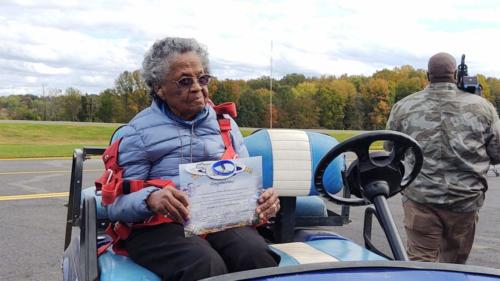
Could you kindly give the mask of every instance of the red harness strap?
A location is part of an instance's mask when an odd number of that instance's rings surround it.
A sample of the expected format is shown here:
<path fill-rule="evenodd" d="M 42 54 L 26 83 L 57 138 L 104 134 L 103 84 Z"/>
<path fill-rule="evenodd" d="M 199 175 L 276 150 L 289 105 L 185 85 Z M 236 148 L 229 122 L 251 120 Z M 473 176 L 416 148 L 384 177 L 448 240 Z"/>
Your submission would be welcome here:
<path fill-rule="evenodd" d="M 123 169 L 118 164 L 118 152 L 121 138 L 110 145 L 105 151 L 102 157 L 106 171 L 104 172 L 102 176 L 95 181 L 96 189 L 102 192 L 102 204 L 106 206 L 113 203 L 116 198 L 121 195 L 137 191 L 148 186 L 155 186 L 161 188 L 168 186 L 176 186 L 171 180 L 154 179 L 150 180 L 123 180 Z M 122 241 L 128 238 L 133 228 L 139 228 L 172 222 L 173 220 L 160 214 L 155 214 L 143 222 L 129 225 L 119 222 L 109 225 L 105 232 L 110 236 L 112 241 L 98 248 L 98 255 L 104 253 L 112 244 L 114 252 L 121 255 L 128 255 L 127 251 L 123 248 Z M 236 107 L 234 103 L 228 102 L 213 107 L 216 113 L 221 132 L 222 139 L 225 146 L 225 151 L 220 159 L 231 159 L 238 158 L 232 143 L 230 132 L 231 130 L 231 120 L 223 115 L 228 114 L 233 118 L 237 116 Z"/>
<path fill-rule="evenodd" d="M 106 169 L 102 176 L 95 181 L 96 190 L 102 192 L 102 204 L 105 206 L 113 203 L 116 197 L 125 194 L 137 191 L 148 186 L 155 186 L 161 188 L 169 185 L 176 186 L 171 180 L 156 179 L 146 180 L 123 180 L 123 169 L 118 164 L 118 149 L 122 139 L 119 139 L 106 149 L 102 157 L 105 168 Z"/>
<path fill-rule="evenodd" d="M 102 199 L 102 204 L 105 206 L 112 204 L 116 198 L 121 195 L 137 191 L 148 186 L 155 186 L 161 188 L 168 186 L 175 186 L 174 181 L 161 179 L 141 180 L 123 180 L 123 169 L 118 164 L 118 151 L 121 140 L 120 138 L 108 147 L 103 154 L 102 158 L 106 170 L 101 177 L 95 181 L 96 190 L 101 191 Z M 105 232 L 111 237 L 112 241 L 98 248 L 98 256 L 102 253 L 111 245 L 113 245 L 113 250 L 118 254 L 127 255 L 121 244 L 121 240 L 125 240 L 129 235 L 133 228 L 141 228 L 147 226 L 156 225 L 168 222 L 172 222 L 172 219 L 165 217 L 160 214 L 156 214 L 143 222 L 130 225 L 118 222 L 109 225 Z"/>
<path fill-rule="evenodd" d="M 127 239 L 133 229 L 137 229 L 161 224 L 166 223 L 170 223 L 174 221 L 172 219 L 161 214 L 157 213 L 146 220 L 142 223 L 135 223 L 130 226 L 124 223 L 120 222 L 113 223 L 108 226 L 105 231 L 111 238 L 111 242 L 105 244 L 98 248 L 98 256 L 105 252 L 109 247 L 109 246 L 113 245 L 113 251 L 117 254 L 121 255 L 128 256 L 128 252 L 123 248 L 122 242 Z"/>
<path fill-rule="evenodd" d="M 238 157 L 234 149 L 230 134 L 231 128 L 231 120 L 223 115 L 226 114 L 234 118 L 237 117 L 236 105 L 232 102 L 227 102 L 216 106 L 212 106 L 217 114 L 218 123 L 221 131 L 221 135 L 223 142 L 225 146 L 225 151 L 220 159 L 233 159 Z"/>

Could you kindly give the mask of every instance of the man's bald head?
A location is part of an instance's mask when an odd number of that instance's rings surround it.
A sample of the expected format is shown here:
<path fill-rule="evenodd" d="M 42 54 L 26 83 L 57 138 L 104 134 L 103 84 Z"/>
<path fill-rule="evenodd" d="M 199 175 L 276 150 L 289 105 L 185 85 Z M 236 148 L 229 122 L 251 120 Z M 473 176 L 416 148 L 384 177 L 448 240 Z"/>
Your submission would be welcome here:
<path fill-rule="evenodd" d="M 442 52 L 434 55 L 429 59 L 428 66 L 428 73 L 429 79 L 431 83 L 442 82 L 448 82 L 455 83 L 456 62 L 453 56 L 447 53 Z"/>

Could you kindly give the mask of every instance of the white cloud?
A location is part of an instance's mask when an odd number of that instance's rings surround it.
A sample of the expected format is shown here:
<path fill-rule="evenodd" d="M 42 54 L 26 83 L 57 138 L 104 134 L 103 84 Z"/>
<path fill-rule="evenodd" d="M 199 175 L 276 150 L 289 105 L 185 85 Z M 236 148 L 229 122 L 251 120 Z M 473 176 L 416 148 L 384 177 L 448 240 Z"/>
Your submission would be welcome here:
<path fill-rule="evenodd" d="M 36 83 L 38 80 L 38 78 L 33 76 L 26 76 L 24 77 L 26 81 L 27 82 L 31 84 Z"/>
<path fill-rule="evenodd" d="M 496 53 L 500 46 L 496 38 L 500 33 L 500 20 L 497 1 L 479 0 L 472 2 L 463 0 L 425 1 L 412 2 L 391 0 L 371 1 L 288 1 L 284 0 L 270 1 L 197 1 L 193 0 L 177 1 L 142 0 L 130 1 L 51 1 L 5 0 L 0 5 L 0 19 L 3 23 L 0 34 L 0 95 L 20 92 L 41 93 L 41 83 L 57 88 L 77 87 L 84 92 L 96 93 L 113 86 L 114 81 L 122 71 L 139 69 L 145 51 L 155 40 L 168 36 L 194 37 L 208 46 L 215 76 L 222 78 L 251 78 L 270 74 L 270 42 L 273 41 L 273 76 L 278 77 L 287 73 L 300 72 L 308 75 L 371 74 L 376 70 L 409 64 L 423 69 L 432 54 L 442 51 L 450 52 L 459 60 L 462 53 L 466 54 L 470 72 L 500 77 L 500 57 Z"/>
<path fill-rule="evenodd" d="M 109 82 L 107 78 L 101 75 L 83 75 L 85 76 L 81 76 L 81 80 L 86 83 L 88 83 L 92 85 L 102 85 L 103 83 L 107 83 Z"/>

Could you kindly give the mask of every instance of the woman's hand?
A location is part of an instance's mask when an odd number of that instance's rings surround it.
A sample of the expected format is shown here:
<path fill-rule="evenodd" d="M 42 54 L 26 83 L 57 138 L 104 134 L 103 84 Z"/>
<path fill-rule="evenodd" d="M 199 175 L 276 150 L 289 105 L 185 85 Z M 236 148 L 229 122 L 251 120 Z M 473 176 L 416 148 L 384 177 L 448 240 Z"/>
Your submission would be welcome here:
<path fill-rule="evenodd" d="M 267 188 L 260 196 L 258 202 L 259 204 L 256 211 L 259 216 L 260 220 L 264 222 L 270 218 L 275 217 L 280 208 L 280 204 L 277 192 L 272 188 Z"/>
<path fill-rule="evenodd" d="M 190 218 L 189 210 L 189 206 L 188 197 L 185 192 L 178 190 L 172 186 L 167 186 L 162 189 L 152 192 L 148 198 L 147 198 L 146 202 L 151 211 L 162 214 L 171 218 L 175 221 L 179 223 L 183 223 Z"/>

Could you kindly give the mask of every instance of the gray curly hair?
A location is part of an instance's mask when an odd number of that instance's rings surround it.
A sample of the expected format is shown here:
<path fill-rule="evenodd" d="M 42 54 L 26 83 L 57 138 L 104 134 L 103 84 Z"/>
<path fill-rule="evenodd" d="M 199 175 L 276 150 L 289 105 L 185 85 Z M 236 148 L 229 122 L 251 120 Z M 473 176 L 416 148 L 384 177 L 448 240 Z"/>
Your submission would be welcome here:
<path fill-rule="evenodd" d="M 208 53 L 205 47 L 192 38 L 166 37 L 166 38 L 156 41 L 146 53 L 142 64 L 143 68 L 143 77 L 146 84 L 150 89 L 150 94 L 152 97 L 156 97 L 155 86 L 161 85 L 164 81 L 163 80 L 170 70 L 171 59 L 176 55 L 188 52 L 195 52 L 200 57 L 205 73 L 209 73 L 209 64 Z"/>

